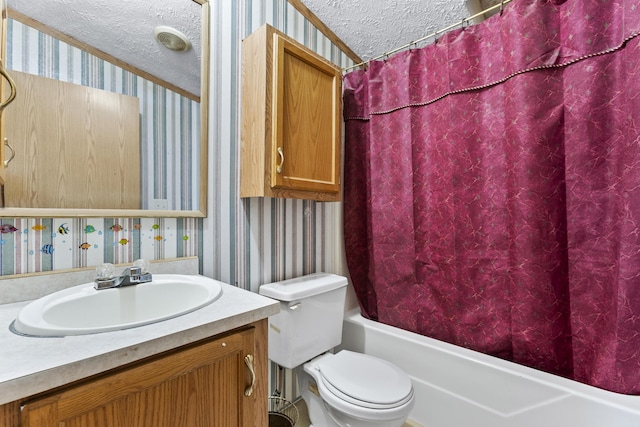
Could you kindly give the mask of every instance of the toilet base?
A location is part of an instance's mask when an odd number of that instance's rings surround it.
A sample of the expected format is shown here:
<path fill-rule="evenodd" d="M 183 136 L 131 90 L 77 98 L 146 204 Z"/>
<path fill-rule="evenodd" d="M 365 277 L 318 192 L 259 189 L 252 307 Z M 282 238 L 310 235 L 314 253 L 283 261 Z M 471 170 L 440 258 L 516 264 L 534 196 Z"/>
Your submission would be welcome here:
<path fill-rule="evenodd" d="M 318 396 L 317 386 L 314 379 L 304 371 L 302 366 L 295 368 L 295 371 L 301 396 L 307 406 L 309 418 L 311 422 L 310 427 L 341 427 L 330 416 L 325 408 L 325 402 Z"/>

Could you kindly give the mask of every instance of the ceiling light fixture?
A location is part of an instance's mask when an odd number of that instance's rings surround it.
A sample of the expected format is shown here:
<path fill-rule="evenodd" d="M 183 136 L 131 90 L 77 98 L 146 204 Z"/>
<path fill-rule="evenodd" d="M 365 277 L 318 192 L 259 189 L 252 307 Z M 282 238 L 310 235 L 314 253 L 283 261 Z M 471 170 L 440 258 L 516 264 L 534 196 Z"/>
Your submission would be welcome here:
<path fill-rule="evenodd" d="M 181 52 L 189 50 L 191 46 L 191 43 L 185 35 L 179 31 L 171 27 L 165 26 L 159 26 L 154 29 L 154 35 L 157 40 L 168 49 Z"/>

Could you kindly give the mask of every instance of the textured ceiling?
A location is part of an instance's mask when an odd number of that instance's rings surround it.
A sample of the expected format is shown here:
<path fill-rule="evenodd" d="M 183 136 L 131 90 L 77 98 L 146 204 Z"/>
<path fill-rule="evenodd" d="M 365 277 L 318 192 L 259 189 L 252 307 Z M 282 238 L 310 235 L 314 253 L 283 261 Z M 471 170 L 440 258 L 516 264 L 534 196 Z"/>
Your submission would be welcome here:
<path fill-rule="evenodd" d="M 371 59 L 433 33 L 500 2 L 500 0 L 301 0 L 304 4 L 359 56 L 364 61 Z"/>
<path fill-rule="evenodd" d="M 192 93 L 199 94 L 200 78 L 200 20 L 201 6 L 190 0 L 8 0 L 9 7 L 75 38 Z M 352 50 L 363 60 L 367 60 L 404 45 L 480 11 L 501 0 L 302 0 L 305 6 L 312 12 Z M 160 45 L 153 37 L 153 29 L 159 25 L 172 26 L 187 35 L 194 46 L 190 51 L 181 53 L 171 52 Z"/>
<path fill-rule="evenodd" d="M 200 94 L 200 61 L 201 5 L 189 0 L 8 0 L 8 7 L 81 41 L 194 94 Z M 193 45 L 189 51 L 177 53 L 164 48 L 154 37 L 153 30 L 157 25 L 166 25 L 176 28 L 187 36 Z"/>

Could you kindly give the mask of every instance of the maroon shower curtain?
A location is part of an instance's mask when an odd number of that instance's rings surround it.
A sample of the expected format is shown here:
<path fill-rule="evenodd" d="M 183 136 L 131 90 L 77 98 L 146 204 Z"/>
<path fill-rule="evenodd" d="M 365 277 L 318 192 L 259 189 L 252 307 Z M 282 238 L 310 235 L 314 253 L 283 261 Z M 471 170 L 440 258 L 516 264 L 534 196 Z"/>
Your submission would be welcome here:
<path fill-rule="evenodd" d="M 348 265 L 363 314 L 369 318 L 614 391 L 631 394 L 640 394 L 640 130 L 640 2 L 628 0 L 513 0 L 504 11 L 481 24 L 447 33 L 430 46 L 400 53 L 344 76 L 344 109 L 346 132 L 344 225 Z"/>

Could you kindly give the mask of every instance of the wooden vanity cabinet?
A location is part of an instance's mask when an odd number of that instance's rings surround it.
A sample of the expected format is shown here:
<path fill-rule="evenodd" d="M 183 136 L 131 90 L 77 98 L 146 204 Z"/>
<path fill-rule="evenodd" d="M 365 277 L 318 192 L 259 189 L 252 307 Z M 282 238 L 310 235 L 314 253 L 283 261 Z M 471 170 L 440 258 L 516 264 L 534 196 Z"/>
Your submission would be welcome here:
<path fill-rule="evenodd" d="M 242 117 L 241 140 L 240 197 L 278 197 L 308 199 L 323 201 L 341 201 L 341 169 L 342 133 L 341 90 L 342 76 L 340 68 L 268 25 L 264 26 L 242 41 Z"/>
<path fill-rule="evenodd" d="M 139 426 L 156 427 L 210 427 L 214 426 L 235 427 L 267 427 L 267 376 L 266 319 L 223 335 L 172 351 L 151 358 L 21 402 L 20 427 L 135 427 Z M 254 359 L 255 381 L 245 361 L 246 355 L 252 355 Z M 254 383 L 250 396 L 244 395 Z"/>

